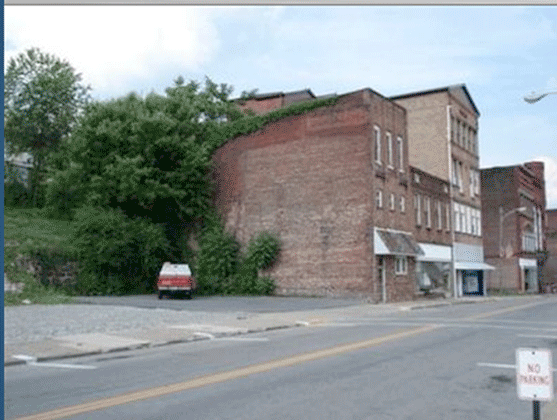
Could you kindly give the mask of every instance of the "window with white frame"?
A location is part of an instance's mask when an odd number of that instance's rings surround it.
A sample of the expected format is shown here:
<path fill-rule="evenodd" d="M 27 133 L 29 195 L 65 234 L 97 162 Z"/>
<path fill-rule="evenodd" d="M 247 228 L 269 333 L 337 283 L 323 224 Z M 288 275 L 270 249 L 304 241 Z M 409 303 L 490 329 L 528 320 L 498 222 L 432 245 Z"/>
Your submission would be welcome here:
<path fill-rule="evenodd" d="M 377 208 L 381 208 L 383 207 L 382 198 L 382 190 L 378 189 L 377 191 L 376 189 L 376 206 Z"/>
<path fill-rule="evenodd" d="M 399 275 L 402 274 L 406 274 L 407 272 L 407 257 L 405 256 L 395 256 L 395 274 Z"/>
<path fill-rule="evenodd" d="M 450 227 L 451 219 L 450 214 L 451 210 L 450 208 L 450 204 L 446 204 L 445 206 L 444 204 L 445 210 L 446 229 L 447 233 L 448 232 L 450 231 Z"/>
<path fill-rule="evenodd" d="M 442 205 L 441 201 L 437 201 L 437 228 L 439 231 L 442 230 L 443 225 L 442 224 Z"/>
<path fill-rule="evenodd" d="M 471 167 L 469 171 L 469 187 L 470 197 L 474 197 L 475 187 L 475 180 L 474 171 Z"/>
<path fill-rule="evenodd" d="M 475 192 L 476 196 L 479 196 L 480 194 L 480 181 L 481 183 L 480 175 L 480 171 L 476 170 L 475 171 L 475 175 L 474 175 L 476 180 L 475 185 Z"/>
<path fill-rule="evenodd" d="M 454 231 L 456 232 L 460 232 L 460 206 L 457 202 L 453 203 L 454 209 Z"/>
<path fill-rule="evenodd" d="M 466 214 L 466 209 L 464 205 L 460 205 L 460 219 L 461 226 L 460 224 L 461 232 L 463 233 L 467 233 Z"/>
<path fill-rule="evenodd" d="M 400 196 L 400 211 L 401 213 L 405 213 L 405 198 L 404 196 Z"/>
<path fill-rule="evenodd" d="M 465 219 L 466 223 L 465 224 L 466 226 L 465 233 L 470 234 L 472 233 L 471 224 L 471 209 L 469 206 L 465 206 Z"/>
<path fill-rule="evenodd" d="M 392 193 L 391 193 L 389 198 L 390 210 L 393 211 L 395 210 L 395 195 Z"/>
<path fill-rule="evenodd" d="M 456 141 L 456 124 L 455 117 L 453 116 L 451 116 L 451 140 L 454 144 Z"/>
<path fill-rule="evenodd" d="M 414 195 L 414 201 L 415 215 L 416 225 L 419 226 L 421 225 L 421 199 L 419 194 Z"/>
<path fill-rule="evenodd" d="M 375 161 L 379 164 L 381 164 L 381 134 L 380 129 L 378 126 L 374 126 L 375 140 L 375 146 L 374 150 L 375 156 Z"/>
<path fill-rule="evenodd" d="M 394 163 L 393 146 L 392 136 L 390 132 L 387 132 L 386 135 L 387 146 L 388 158 L 388 164 L 389 168 L 393 168 L 394 167 Z"/>
<path fill-rule="evenodd" d="M 430 229 L 432 225 L 431 224 L 431 210 L 430 201 L 431 201 L 429 197 L 425 197 L 424 200 L 424 213 L 426 225 L 427 228 Z"/>
<path fill-rule="evenodd" d="M 404 157 L 403 150 L 404 150 L 402 137 L 398 136 L 397 139 L 398 156 L 399 166 L 399 170 L 400 172 L 404 172 Z"/>

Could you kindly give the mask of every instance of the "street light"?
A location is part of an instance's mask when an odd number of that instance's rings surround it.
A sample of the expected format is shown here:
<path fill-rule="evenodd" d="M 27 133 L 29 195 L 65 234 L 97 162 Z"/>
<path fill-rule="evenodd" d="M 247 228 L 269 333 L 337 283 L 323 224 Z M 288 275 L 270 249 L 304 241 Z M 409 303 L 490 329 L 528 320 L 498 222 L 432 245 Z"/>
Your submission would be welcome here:
<path fill-rule="evenodd" d="M 503 208 L 504 207 L 500 206 L 499 211 L 500 216 L 499 233 L 499 257 L 502 258 L 503 256 L 502 244 L 503 240 L 503 222 L 505 218 L 513 213 L 517 212 L 521 213 L 526 211 L 528 209 L 524 206 L 517 208 L 511 210 L 506 213 L 503 213 Z"/>
<path fill-rule="evenodd" d="M 546 96 L 552 94 L 557 94 L 557 90 L 552 92 L 548 92 L 540 94 L 536 94 L 535 92 L 531 92 L 530 94 L 525 96 L 524 99 L 527 103 L 533 104 L 533 103 L 537 102 Z"/>

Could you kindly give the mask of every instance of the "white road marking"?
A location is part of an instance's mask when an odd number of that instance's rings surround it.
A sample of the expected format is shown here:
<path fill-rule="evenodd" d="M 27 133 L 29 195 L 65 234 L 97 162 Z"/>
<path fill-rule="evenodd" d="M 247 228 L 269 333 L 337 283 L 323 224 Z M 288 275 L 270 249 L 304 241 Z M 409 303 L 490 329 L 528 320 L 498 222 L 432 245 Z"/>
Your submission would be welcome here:
<path fill-rule="evenodd" d="M 508 369 L 516 369 L 516 365 L 505 364 L 485 363 L 477 363 L 478 366 L 483 367 L 505 368 Z M 551 370 L 556 371 L 557 371 L 557 369 L 554 368 Z"/>
<path fill-rule="evenodd" d="M 36 357 L 25 355 L 15 355 L 11 357 L 13 357 L 16 359 L 23 360 L 27 363 L 25 364 L 30 366 L 49 367 L 60 368 L 81 369 L 95 369 L 98 367 L 92 366 L 82 365 L 66 364 L 52 363 L 38 362 Z"/>
<path fill-rule="evenodd" d="M 483 367 L 506 368 L 509 369 L 516 369 L 516 365 L 504 364 L 486 363 L 477 363 L 478 366 Z"/>
<path fill-rule="evenodd" d="M 199 336 L 206 337 L 212 340 L 215 339 L 215 336 L 209 333 L 201 332 L 195 332 L 194 334 L 195 336 Z"/>
<path fill-rule="evenodd" d="M 262 338 L 238 337 L 221 337 L 219 338 L 215 338 L 215 340 L 237 341 L 269 341 L 269 339 L 267 338 Z"/>
<path fill-rule="evenodd" d="M 301 326 L 308 326 L 310 325 L 309 322 L 303 321 L 296 321 L 296 325 Z"/>
<path fill-rule="evenodd" d="M 557 336 L 553 336 L 539 335 L 528 335 L 518 334 L 519 337 L 525 337 L 538 338 L 553 339 L 557 340 Z"/>

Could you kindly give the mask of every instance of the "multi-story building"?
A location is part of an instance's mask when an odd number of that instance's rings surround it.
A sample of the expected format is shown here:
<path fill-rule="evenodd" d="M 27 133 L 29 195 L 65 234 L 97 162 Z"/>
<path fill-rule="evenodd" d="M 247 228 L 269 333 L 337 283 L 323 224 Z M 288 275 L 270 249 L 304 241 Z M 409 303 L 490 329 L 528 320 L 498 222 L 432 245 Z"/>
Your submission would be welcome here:
<path fill-rule="evenodd" d="M 410 166 L 411 176 L 411 182 L 413 194 L 414 235 L 424 253 L 417 257 L 417 286 L 420 291 L 435 292 L 451 296 L 450 282 L 451 266 L 451 209 L 449 193 L 449 183 L 416 168 Z"/>
<path fill-rule="evenodd" d="M 540 279 L 542 292 L 550 292 L 557 293 L 557 209 L 552 209 L 550 210 L 546 210 L 546 226 L 545 233 L 547 257 L 546 261 L 542 270 L 542 275 Z"/>
<path fill-rule="evenodd" d="M 537 293 L 539 289 L 539 277 L 542 266 L 545 262 L 545 241 L 544 237 L 545 215 L 545 190 L 543 162 L 529 162 L 522 165 L 481 169 L 482 206 L 484 238 L 484 246 L 487 262 L 498 269 L 489 275 L 488 284 L 489 289 L 499 289 Z"/>
<path fill-rule="evenodd" d="M 395 96 L 390 98 L 406 109 L 407 114 L 410 166 L 430 174 L 448 184 L 448 199 L 452 213 L 452 223 L 450 228 L 451 244 L 451 277 L 456 280 L 451 282 L 453 295 L 483 295 L 485 291 L 484 282 L 485 272 L 494 268 L 484 262 L 482 236 L 478 133 L 478 121 L 480 114 L 465 85 L 456 85 L 447 87 Z M 430 249 L 431 256 L 426 252 L 425 259 L 437 259 L 439 249 Z"/>
<path fill-rule="evenodd" d="M 270 273 L 276 280 L 278 294 L 342 295 L 360 295 L 370 297 L 376 301 L 396 301 L 412 299 L 416 291 L 415 267 L 416 257 L 422 253 L 413 237 L 414 225 L 411 203 L 412 198 L 409 176 L 406 112 L 404 108 L 369 88 L 339 96 L 336 103 L 270 123 L 258 131 L 229 140 L 213 154 L 216 203 L 228 228 L 244 244 L 260 230 L 276 231 L 283 244 L 280 260 Z M 273 109 L 280 105 L 264 104 L 263 95 L 256 101 L 258 110 Z M 268 95 L 270 100 L 275 101 L 278 96 Z"/>

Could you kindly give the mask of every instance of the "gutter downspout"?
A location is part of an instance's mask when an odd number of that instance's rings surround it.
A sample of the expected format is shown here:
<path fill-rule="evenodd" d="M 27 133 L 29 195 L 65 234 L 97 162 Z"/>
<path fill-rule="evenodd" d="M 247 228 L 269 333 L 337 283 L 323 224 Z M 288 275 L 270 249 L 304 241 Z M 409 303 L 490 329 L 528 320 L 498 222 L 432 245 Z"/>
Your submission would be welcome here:
<path fill-rule="evenodd" d="M 446 109 L 447 127 L 447 142 L 448 146 L 449 186 L 450 225 L 451 239 L 451 277 L 453 289 L 453 295 L 456 299 L 458 297 L 458 293 L 455 262 L 455 238 L 454 223 L 453 188 L 452 176 L 453 172 L 452 165 L 452 154 L 451 131 L 451 112 L 452 106 L 448 104 Z"/>

